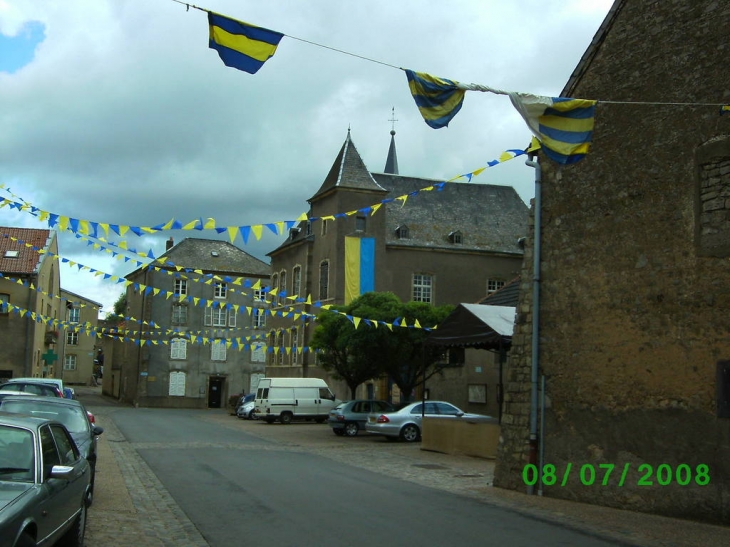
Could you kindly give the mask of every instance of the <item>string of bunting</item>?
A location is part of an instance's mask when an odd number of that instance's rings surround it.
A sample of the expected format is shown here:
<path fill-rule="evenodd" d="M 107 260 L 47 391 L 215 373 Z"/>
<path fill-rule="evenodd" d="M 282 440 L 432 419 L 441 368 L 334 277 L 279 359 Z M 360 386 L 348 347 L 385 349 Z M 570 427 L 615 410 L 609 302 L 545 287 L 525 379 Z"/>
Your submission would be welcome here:
<path fill-rule="evenodd" d="M 187 302 L 202 308 L 211 308 L 226 309 L 228 313 L 234 313 L 237 317 L 244 309 L 249 317 L 255 309 L 262 310 L 266 316 L 279 316 L 286 319 L 301 320 L 317 320 L 317 315 L 295 309 L 291 305 L 282 310 L 252 306 L 242 306 L 221 301 L 176 294 L 171 291 L 133 282 L 122 278 L 117 278 L 127 287 L 132 286 L 134 290 L 155 297 L 174 298 L 181 302 Z M 344 316 L 351 321 L 356 329 L 362 324 L 375 327 L 382 325 L 392 330 L 393 327 L 415 328 L 431 330 L 437 327 L 422 327 L 417 319 L 412 324 L 408 324 L 405 318 L 398 318 L 392 323 L 372 320 L 355 316 L 333 309 L 331 304 L 322 304 L 319 300 L 312 301 L 310 294 L 305 300 L 297 295 L 288 296 L 282 291 L 279 297 L 290 299 L 299 304 L 306 304 Z M 55 259 L 63 261 L 68 260 L 55 254 L 8 235 L 3 235 L 14 241 Z M 57 295 L 51 295 L 29 284 L 26 280 L 6 278 L 19 284 L 26 286 L 51 298 L 62 298 Z M 108 279 L 117 277 L 74 262 L 81 272 L 87 270 Z M 274 301 L 266 298 L 277 296 L 277 289 L 273 288 L 263 293 L 267 305 L 274 305 Z M 159 329 L 164 328 L 156 324 L 125 317 L 124 319 Z M 244 280 L 253 289 L 261 288 L 260 279 L 252 284 L 248 278 Z M 210 284 L 213 276 L 205 282 L 199 279 L 189 278 L 193 281 Z M 173 275 L 175 274 L 164 269 L 154 268 L 155 270 Z"/>
<path fill-rule="evenodd" d="M 508 96 L 513 105 L 535 137 L 542 143 L 545 156 L 562 165 L 572 164 L 582 160 L 588 152 L 591 145 L 596 106 L 600 103 L 611 104 L 665 106 L 707 106 L 719 109 L 721 114 L 730 111 L 730 105 L 725 103 L 613 101 L 540 96 L 527 93 L 503 90 L 480 84 L 468 84 L 415 71 L 258 26 L 225 16 L 180 0 L 172 1 L 207 13 L 209 32 L 208 47 L 216 51 L 225 65 L 254 75 L 276 52 L 280 42 L 285 37 L 382 65 L 405 72 L 411 94 L 425 122 L 434 129 L 444 128 L 462 108 L 466 91 L 478 91 Z"/>
<path fill-rule="evenodd" d="M 399 200 L 404 207 L 409 198 L 428 191 L 441 191 L 445 184 L 456 182 L 463 178 L 468 182 L 487 169 L 540 149 L 540 143 L 534 139 L 528 149 L 507 149 L 495 159 L 488 161 L 486 165 L 472 171 L 414 191 L 397 197 L 384 199 L 378 203 L 356 210 L 319 217 L 308 217 L 305 213 L 293 221 L 282 221 L 252 226 L 232 226 L 220 227 L 216 225 L 215 219 L 210 218 L 205 222 L 200 219 L 184 224 L 174 219 L 155 226 L 137 226 L 113 224 L 75 218 L 42 210 L 14 194 L 2 183 L 0 187 L 10 193 L 13 199 L 4 198 L 0 202 L 0 209 L 6 207 L 28 213 L 48 223 L 48 227 L 71 232 L 77 236 L 89 236 L 108 245 L 116 246 L 124 251 L 145 259 L 158 259 L 151 248 L 145 253 L 129 247 L 125 239 L 116 244 L 108 242 L 99 233 L 100 228 L 108 238 L 110 231 L 121 237 L 129 233 L 141 236 L 172 230 L 215 230 L 218 234 L 227 233 L 232 244 L 240 234 L 245 245 L 248 241 L 248 234 L 254 233 L 259 241 L 265 226 L 276 235 L 282 235 L 298 223 L 304 221 L 315 222 L 321 220 L 334 221 L 361 213 L 373 215 L 385 204 Z M 120 254 L 118 258 L 127 261 L 132 259 Z M 115 254 L 111 249 L 106 251 Z M 136 261 L 141 266 L 142 262 Z"/>

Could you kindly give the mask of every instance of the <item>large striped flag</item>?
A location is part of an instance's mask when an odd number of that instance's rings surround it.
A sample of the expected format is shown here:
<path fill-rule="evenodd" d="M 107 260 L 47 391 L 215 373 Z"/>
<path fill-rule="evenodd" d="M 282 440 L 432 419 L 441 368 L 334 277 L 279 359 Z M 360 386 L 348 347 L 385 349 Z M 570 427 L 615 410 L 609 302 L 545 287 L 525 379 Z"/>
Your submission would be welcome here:
<path fill-rule="evenodd" d="M 523 93 L 511 92 L 509 96 L 514 106 L 522 116 L 531 130 L 541 142 L 543 152 L 551 159 L 562 164 L 573 164 L 584 158 L 590 147 L 594 125 L 596 100 L 561 98 L 554 98 Z"/>
<path fill-rule="evenodd" d="M 362 294 L 375 290 L 375 238 L 364 238 L 347 236 L 345 239 L 345 304 L 348 304 Z"/>
<path fill-rule="evenodd" d="M 408 80 L 411 93 L 426 123 L 431 127 L 435 129 L 446 127 L 451 120 L 460 110 L 462 106 L 466 90 L 454 81 L 437 77 L 424 73 L 420 73 L 409 70 L 405 70 Z"/>
<path fill-rule="evenodd" d="M 216 50 L 225 65 L 250 73 L 255 74 L 267 60 L 273 56 L 281 39 L 284 35 L 278 32 L 244 23 L 212 12 L 208 12 L 208 18 L 210 30 L 209 39 L 209 47 Z"/>

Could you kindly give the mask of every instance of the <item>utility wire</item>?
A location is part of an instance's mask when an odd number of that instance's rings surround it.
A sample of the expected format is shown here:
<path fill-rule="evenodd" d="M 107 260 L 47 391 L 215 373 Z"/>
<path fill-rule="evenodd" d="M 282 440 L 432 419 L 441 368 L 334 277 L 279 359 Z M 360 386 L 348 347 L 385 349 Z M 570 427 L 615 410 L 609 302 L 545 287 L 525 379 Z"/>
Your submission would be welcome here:
<path fill-rule="evenodd" d="M 730 105 L 727 103 L 708 103 L 686 102 L 661 102 L 639 101 L 625 101 L 595 100 L 599 104 L 643 105 L 646 106 L 707 106 L 720 107 L 722 112 L 730 112 Z M 325 45 L 301 38 L 282 33 L 285 36 L 292 39 L 339 53 L 400 70 L 405 71 L 406 69 L 395 65 Z M 463 84 L 458 82 L 454 82 L 462 89 L 508 95 L 509 92 L 477 84 Z M 208 13 L 212 11 L 180 0 L 171 0 L 174 2 L 184 5 L 188 8 L 193 8 Z"/>

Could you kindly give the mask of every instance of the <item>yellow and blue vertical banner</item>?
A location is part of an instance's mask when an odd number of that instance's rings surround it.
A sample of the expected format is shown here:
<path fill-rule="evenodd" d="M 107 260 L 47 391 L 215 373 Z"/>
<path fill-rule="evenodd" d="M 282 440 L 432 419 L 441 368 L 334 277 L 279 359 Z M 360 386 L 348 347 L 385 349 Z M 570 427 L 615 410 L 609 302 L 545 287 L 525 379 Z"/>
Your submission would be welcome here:
<path fill-rule="evenodd" d="M 348 304 L 362 294 L 375 290 L 375 239 L 371 238 L 351 237 L 345 237 L 345 304 Z"/>

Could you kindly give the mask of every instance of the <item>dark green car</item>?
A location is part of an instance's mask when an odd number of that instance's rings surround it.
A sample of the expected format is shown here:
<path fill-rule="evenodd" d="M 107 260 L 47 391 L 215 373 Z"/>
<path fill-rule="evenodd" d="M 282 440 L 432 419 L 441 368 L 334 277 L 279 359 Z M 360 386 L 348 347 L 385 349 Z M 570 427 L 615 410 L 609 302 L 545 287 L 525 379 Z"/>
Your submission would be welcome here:
<path fill-rule="evenodd" d="M 56 543 L 69 547 L 82 547 L 84 539 L 88 499 L 91 485 L 91 470 L 88 462 L 81 454 L 68 430 L 60 422 L 24 415 L 0 412 L 0 547 L 33 547 L 37 545 L 52 545 Z"/>
<path fill-rule="evenodd" d="M 88 412 L 80 401 L 63 398 L 53 397 L 25 396 L 13 396 L 0 399 L 0 411 L 30 415 L 58 421 L 64 425 L 71 435 L 82 456 L 87 459 L 91 467 L 91 487 L 87 501 L 87 506 L 92 505 L 97 457 L 97 437 L 103 433 L 104 429 L 90 422 Z"/>
<path fill-rule="evenodd" d="M 331 410 L 328 417 L 328 424 L 332 427 L 334 435 L 343 436 L 356 436 L 360 430 L 364 432 L 369 413 L 374 412 L 389 412 L 395 409 L 390 403 L 380 400 L 352 400 L 341 403 Z"/>

